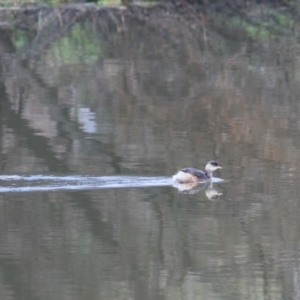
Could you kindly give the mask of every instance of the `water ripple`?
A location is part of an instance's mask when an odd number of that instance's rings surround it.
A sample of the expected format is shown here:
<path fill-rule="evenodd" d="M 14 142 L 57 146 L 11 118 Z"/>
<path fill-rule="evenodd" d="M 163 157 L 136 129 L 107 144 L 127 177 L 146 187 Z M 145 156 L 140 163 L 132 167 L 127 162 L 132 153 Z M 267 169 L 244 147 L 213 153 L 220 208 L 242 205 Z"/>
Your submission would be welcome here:
<path fill-rule="evenodd" d="M 169 177 L 152 177 L 130 176 L 101 176 L 97 177 L 93 176 L 82 176 L 78 175 L 74 176 L 60 176 L 38 175 L 0 175 L 0 193 L 11 192 L 21 192 L 44 191 L 67 190 L 101 189 L 108 188 L 125 188 L 140 187 L 163 186 L 172 186 L 172 179 Z"/>

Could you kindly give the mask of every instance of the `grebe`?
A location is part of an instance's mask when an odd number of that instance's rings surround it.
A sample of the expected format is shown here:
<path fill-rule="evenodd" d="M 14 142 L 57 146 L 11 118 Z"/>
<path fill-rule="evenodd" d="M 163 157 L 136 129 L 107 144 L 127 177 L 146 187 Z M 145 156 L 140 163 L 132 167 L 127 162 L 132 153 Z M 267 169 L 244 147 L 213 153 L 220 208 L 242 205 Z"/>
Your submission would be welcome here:
<path fill-rule="evenodd" d="M 172 176 L 173 180 L 178 183 L 183 183 L 200 182 L 204 182 L 211 179 L 213 171 L 217 170 L 218 169 L 222 169 L 222 167 L 218 165 L 219 164 L 215 161 L 211 160 L 206 164 L 205 168 L 205 172 L 198 170 L 194 168 L 187 168 L 179 170 L 176 174 Z"/>

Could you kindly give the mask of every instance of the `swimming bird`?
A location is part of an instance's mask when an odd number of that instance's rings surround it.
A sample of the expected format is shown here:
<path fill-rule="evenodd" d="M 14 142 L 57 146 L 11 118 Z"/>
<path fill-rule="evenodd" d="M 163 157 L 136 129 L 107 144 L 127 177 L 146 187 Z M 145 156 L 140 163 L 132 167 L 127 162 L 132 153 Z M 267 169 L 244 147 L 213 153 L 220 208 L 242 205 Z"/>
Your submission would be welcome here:
<path fill-rule="evenodd" d="M 205 172 L 202 171 L 194 168 L 187 168 L 179 170 L 176 174 L 172 176 L 173 180 L 178 183 L 202 182 L 209 181 L 212 177 L 212 172 L 218 169 L 222 169 L 222 167 L 215 161 L 211 160 L 206 164 L 205 168 Z"/>

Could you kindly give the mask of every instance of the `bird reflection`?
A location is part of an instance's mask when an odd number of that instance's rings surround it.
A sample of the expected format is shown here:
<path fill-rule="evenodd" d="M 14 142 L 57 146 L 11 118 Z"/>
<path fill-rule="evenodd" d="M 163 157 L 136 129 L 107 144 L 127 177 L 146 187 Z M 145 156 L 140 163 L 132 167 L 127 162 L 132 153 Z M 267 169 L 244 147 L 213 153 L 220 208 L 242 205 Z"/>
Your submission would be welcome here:
<path fill-rule="evenodd" d="M 182 184 L 178 183 L 176 183 L 172 186 L 176 188 L 177 188 L 180 193 L 189 194 L 195 194 L 199 192 L 204 189 L 206 195 L 208 199 L 215 199 L 219 196 L 223 194 L 224 193 L 219 193 L 218 191 L 213 188 L 213 184 L 210 180 L 210 182 L 203 183 L 195 182 Z"/>

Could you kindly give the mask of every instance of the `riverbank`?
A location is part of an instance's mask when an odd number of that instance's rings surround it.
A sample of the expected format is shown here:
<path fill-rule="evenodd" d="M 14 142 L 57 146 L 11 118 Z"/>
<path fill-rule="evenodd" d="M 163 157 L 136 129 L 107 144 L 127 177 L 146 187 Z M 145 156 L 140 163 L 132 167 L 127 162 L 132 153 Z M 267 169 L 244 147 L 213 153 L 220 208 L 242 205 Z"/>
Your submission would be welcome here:
<path fill-rule="evenodd" d="M 173 0 L 175 1 L 153 2 L 142 2 L 123 5 L 119 2 L 104 2 L 101 4 L 76 4 L 72 3 L 64 4 L 60 1 L 55 3 L 60 5 L 46 5 L 42 3 L 34 4 L 25 1 L 7 2 L 0 8 L 0 29 L 5 30 L 18 29 L 42 33 L 45 29 L 48 35 L 51 31 L 55 34 L 70 27 L 78 21 L 82 20 L 100 18 L 100 23 L 105 23 L 105 26 L 113 26 L 118 33 L 126 29 L 126 22 L 136 21 L 145 23 L 159 30 L 166 31 L 171 33 L 175 31 L 174 25 L 185 26 L 189 27 L 192 32 L 194 29 L 203 31 L 211 26 L 217 26 L 221 30 L 225 28 L 237 28 L 249 37 L 266 37 L 275 32 L 285 32 L 295 25 L 299 15 L 300 5 L 292 1 L 260 1 L 260 5 L 253 1 L 234 1 L 230 0 L 224 1 L 185 1 Z M 15 5 L 8 5 L 12 3 Z"/>

